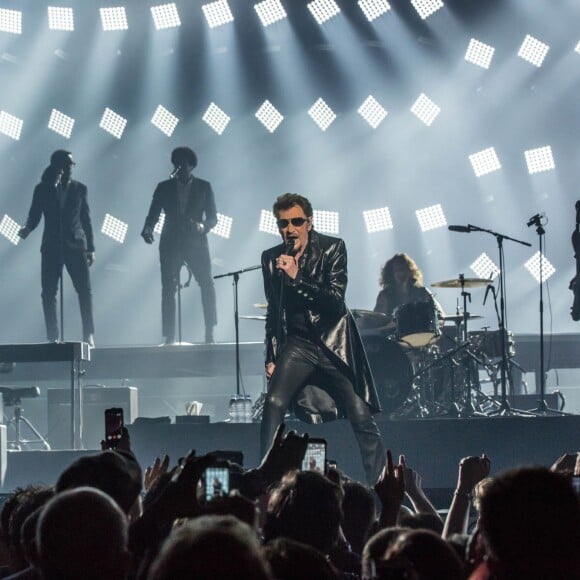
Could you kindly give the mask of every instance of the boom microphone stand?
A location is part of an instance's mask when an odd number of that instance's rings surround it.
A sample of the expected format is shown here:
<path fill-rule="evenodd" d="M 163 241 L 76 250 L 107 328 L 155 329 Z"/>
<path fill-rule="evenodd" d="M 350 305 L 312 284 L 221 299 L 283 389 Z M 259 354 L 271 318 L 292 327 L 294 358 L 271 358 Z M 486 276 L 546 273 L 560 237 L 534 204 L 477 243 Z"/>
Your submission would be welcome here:
<path fill-rule="evenodd" d="M 540 326 L 540 378 L 538 406 L 530 411 L 533 413 L 541 416 L 556 415 L 569 415 L 569 413 L 550 408 L 548 406 L 545 399 L 545 381 L 546 377 L 544 363 L 544 334 L 543 281 L 543 239 L 545 234 L 545 230 L 542 223 L 542 214 L 536 214 L 528 221 L 527 226 L 535 225 L 539 243 L 539 277 L 540 299 L 539 304 Z"/>
<path fill-rule="evenodd" d="M 234 295 L 234 314 L 235 336 L 235 351 L 236 373 L 236 393 L 239 397 L 241 391 L 240 386 L 241 375 L 239 345 L 239 322 L 238 299 L 238 290 L 240 274 L 251 271 L 261 269 L 262 265 L 257 265 L 227 273 L 214 276 L 213 279 L 218 279 L 226 277 L 233 277 Z"/>
<path fill-rule="evenodd" d="M 530 243 L 507 236 L 491 230 L 469 224 L 466 226 L 448 226 L 453 231 L 458 231 L 467 233 L 476 232 L 485 232 L 495 237 L 498 246 L 499 260 L 500 315 L 499 324 L 501 352 L 502 353 L 500 371 L 501 369 L 501 399 L 499 408 L 490 412 L 490 416 L 496 415 L 501 417 L 512 416 L 534 416 L 531 412 L 524 411 L 511 408 L 507 396 L 507 371 L 508 359 L 506 339 L 506 296 L 505 265 L 503 241 L 508 240 L 526 246 L 531 247 Z"/>

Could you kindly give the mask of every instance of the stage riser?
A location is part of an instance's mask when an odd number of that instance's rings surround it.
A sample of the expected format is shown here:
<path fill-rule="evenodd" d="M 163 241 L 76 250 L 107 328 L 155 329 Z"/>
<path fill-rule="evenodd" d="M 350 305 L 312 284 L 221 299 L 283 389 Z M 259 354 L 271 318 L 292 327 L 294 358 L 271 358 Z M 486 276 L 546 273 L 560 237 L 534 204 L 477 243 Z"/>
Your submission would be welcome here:
<path fill-rule="evenodd" d="M 404 452 L 408 464 L 422 475 L 424 488 L 451 488 L 455 485 L 459 460 L 465 456 L 486 453 L 490 456 L 493 474 L 518 465 L 540 464 L 549 465 L 562 453 L 576 451 L 580 437 L 580 416 L 566 417 L 471 419 L 446 419 L 399 421 L 388 421 L 378 418 L 385 446 L 391 448 L 396 458 Z M 156 456 L 166 453 L 175 461 L 193 447 L 201 454 L 215 449 L 240 450 L 244 453 L 246 466 L 254 467 L 258 462 L 259 425 L 217 423 L 206 425 L 140 425 L 130 427 L 132 445 L 143 466 L 152 462 Z M 54 483 L 60 472 L 82 452 L 17 452 L 8 454 L 5 490 L 32 482 Z M 336 460 L 340 468 L 357 479 L 363 479 L 363 472 L 357 445 L 348 422 L 339 421 L 334 423 L 318 426 L 293 423 L 288 426 L 317 437 L 325 437 L 328 442 L 328 456 Z"/>

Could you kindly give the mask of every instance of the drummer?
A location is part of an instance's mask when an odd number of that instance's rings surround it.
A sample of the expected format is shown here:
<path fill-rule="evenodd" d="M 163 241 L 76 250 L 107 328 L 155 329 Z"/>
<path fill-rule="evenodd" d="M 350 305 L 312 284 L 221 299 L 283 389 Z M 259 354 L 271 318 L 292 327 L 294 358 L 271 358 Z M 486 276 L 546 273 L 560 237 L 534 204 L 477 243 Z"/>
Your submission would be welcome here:
<path fill-rule="evenodd" d="M 405 304 L 415 302 L 432 302 L 436 309 L 438 318 L 441 322 L 444 316 L 444 311 L 429 289 L 423 286 L 423 276 L 415 261 L 405 253 L 398 253 L 389 259 L 382 268 L 379 282 L 382 288 L 377 297 L 374 311 L 386 314 L 389 318 L 388 328 L 395 329 L 395 322 L 394 313 L 397 308 Z"/>

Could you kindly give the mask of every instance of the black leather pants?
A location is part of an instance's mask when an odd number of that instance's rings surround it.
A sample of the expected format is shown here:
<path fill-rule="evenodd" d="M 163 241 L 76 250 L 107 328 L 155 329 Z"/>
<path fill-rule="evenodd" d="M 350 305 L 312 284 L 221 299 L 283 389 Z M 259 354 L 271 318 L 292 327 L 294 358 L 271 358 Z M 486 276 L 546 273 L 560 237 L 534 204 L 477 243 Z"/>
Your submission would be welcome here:
<path fill-rule="evenodd" d="M 264 406 L 261 428 L 261 451 L 262 455 L 267 451 L 276 430 L 283 418 L 294 396 L 307 384 L 317 384 L 320 377 L 328 387 L 328 392 L 335 400 L 340 408 L 344 410 L 351 424 L 360 449 L 368 483 L 373 485 L 384 463 L 384 453 L 379 431 L 367 404 L 356 393 L 352 383 L 346 374 L 339 369 L 324 346 L 304 338 L 291 335 L 277 361 L 275 371 L 270 381 L 268 392 Z"/>

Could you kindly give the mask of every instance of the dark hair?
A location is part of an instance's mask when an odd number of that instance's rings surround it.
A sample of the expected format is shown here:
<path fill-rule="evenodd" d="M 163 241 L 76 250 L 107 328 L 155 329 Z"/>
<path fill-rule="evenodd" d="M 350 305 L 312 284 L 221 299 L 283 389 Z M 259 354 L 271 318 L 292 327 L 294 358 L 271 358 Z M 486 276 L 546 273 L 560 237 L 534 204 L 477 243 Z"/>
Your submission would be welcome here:
<path fill-rule="evenodd" d="M 287 210 L 295 206 L 301 207 L 306 217 L 313 217 L 313 210 L 310 201 L 305 197 L 295 193 L 286 193 L 277 197 L 276 201 L 273 205 L 273 212 L 275 217 L 278 218 L 280 210 Z"/>
<path fill-rule="evenodd" d="M 343 533 L 355 553 L 361 555 L 371 527 L 376 517 L 376 511 L 375 500 L 372 491 L 367 486 L 355 481 L 347 481 L 343 483 L 344 497 L 342 501 L 342 507 L 344 516 L 342 526 Z"/>
<path fill-rule="evenodd" d="M 383 288 L 388 288 L 394 286 L 394 267 L 396 263 L 403 263 L 407 265 L 411 274 L 412 285 L 418 287 L 423 285 L 423 277 L 421 272 L 414 260 L 407 253 L 399 253 L 396 254 L 386 262 L 381 271 L 379 282 Z"/>
<path fill-rule="evenodd" d="M 188 147 L 183 146 L 173 149 L 171 155 L 171 161 L 174 165 L 178 164 L 178 160 L 183 159 L 194 168 L 197 166 L 197 157 L 194 151 Z"/>
<path fill-rule="evenodd" d="M 69 151 L 60 149 L 53 152 L 50 158 L 50 165 L 54 168 L 61 168 L 70 161 L 70 156 L 73 154 Z"/>

